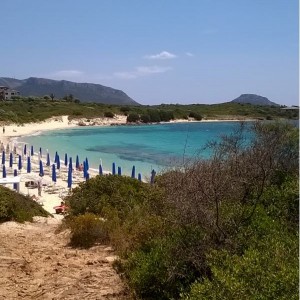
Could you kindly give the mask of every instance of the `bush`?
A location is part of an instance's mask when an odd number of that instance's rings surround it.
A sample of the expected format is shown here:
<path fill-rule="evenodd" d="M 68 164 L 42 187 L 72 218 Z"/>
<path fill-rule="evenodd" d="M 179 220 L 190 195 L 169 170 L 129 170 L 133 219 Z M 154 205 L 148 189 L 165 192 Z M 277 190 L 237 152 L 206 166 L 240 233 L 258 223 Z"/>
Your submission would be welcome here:
<path fill-rule="evenodd" d="M 71 235 L 70 244 L 75 247 L 79 247 L 88 248 L 95 244 L 97 242 L 103 242 L 108 239 L 108 235 L 104 220 L 95 215 L 90 213 L 86 213 L 86 214 L 74 217 L 67 221 L 69 225 L 71 230 Z"/>
<path fill-rule="evenodd" d="M 230 251 L 222 250 L 212 251 L 208 256 L 208 260 L 212 270 L 213 276 L 211 279 L 205 279 L 203 282 L 199 281 L 194 283 L 189 294 L 182 297 L 187 300 L 220 299 L 298 299 L 299 292 L 298 263 L 298 234 L 290 233 L 269 217 L 261 210 L 253 223 L 248 228 L 248 237 L 244 242 L 244 253 L 240 255 L 230 253 Z"/>
<path fill-rule="evenodd" d="M 109 112 L 105 112 L 104 115 L 106 118 L 113 118 L 114 116 L 114 114 L 112 112 L 108 111 Z"/>
<path fill-rule="evenodd" d="M 0 222 L 11 221 L 23 222 L 28 221 L 32 221 L 33 216 L 41 216 L 46 217 L 51 215 L 43 209 L 40 204 L 37 203 L 28 197 L 15 192 L 7 188 L 0 186 Z"/>
<path fill-rule="evenodd" d="M 146 114 L 142 114 L 144 115 L 141 115 L 141 120 L 143 123 L 147 123 L 151 122 L 150 116 Z"/>
<path fill-rule="evenodd" d="M 192 283 L 198 278 L 204 275 L 209 275 L 210 272 L 206 265 L 204 257 L 203 239 L 203 235 L 199 229 L 195 228 L 188 228 L 184 229 L 175 230 L 164 237 L 154 239 L 149 242 L 148 246 L 132 253 L 123 267 L 125 271 L 125 275 L 131 287 L 136 293 L 139 299 L 178 299 L 180 292 L 184 291 Z"/>
<path fill-rule="evenodd" d="M 138 122 L 140 119 L 139 115 L 135 113 L 132 113 L 128 115 L 127 118 L 127 123 L 131 123 Z"/>
<path fill-rule="evenodd" d="M 202 116 L 198 113 L 194 112 L 190 112 L 189 115 L 189 117 L 193 118 L 198 121 L 201 121 L 202 120 Z"/>

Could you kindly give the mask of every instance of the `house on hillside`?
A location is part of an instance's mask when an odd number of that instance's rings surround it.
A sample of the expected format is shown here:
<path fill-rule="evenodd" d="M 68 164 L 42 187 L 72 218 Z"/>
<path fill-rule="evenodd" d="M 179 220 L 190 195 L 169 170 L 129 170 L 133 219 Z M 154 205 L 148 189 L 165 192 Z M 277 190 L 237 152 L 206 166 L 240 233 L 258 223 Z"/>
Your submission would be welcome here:
<path fill-rule="evenodd" d="M 16 90 L 11 89 L 8 87 L 4 86 L 0 86 L 0 100 L 2 101 L 9 100 L 13 97 L 15 96 L 19 96 L 20 94 L 20 92 Z"/>

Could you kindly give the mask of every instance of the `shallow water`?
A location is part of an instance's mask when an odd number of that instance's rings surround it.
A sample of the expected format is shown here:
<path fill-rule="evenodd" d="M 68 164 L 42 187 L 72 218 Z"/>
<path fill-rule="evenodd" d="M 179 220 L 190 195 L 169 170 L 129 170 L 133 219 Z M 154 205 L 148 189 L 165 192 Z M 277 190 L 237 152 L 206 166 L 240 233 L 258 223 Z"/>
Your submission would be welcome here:
<path fill-rule="evenodd" d="M 74 162 L 78 154 L 81 162 L 87 157 L 89 161 L 90 168 L 98 169 L 101 161 L 104 169 L 110 171 L 113 162 L 122 168 L 122 174 L 131 174 L 132 165 L 135 165 L 137 173 L 142 173 L 144 178 L 150 177 L 151 170 L 155 169 L 158 173 L 177 165 L 181 165 L 184 161 L 196 159 L 198 157 L 209 157 L 210 154 L 208 150 L 201 150 L 206 145 L 208 141 L 219 139 L 221 135 L 228 134 L 232 132 L 239 124 L 238 122 L 208 122 L 204 123 L 199 122 L 195 123 L 175 123 L 152 125 L 131 126 L 87 127 L 80 127 L 72 129 L 55 131 L 44 132 L 39 135 L 25 137 L 19 140 L 34 146 L 34 151 L 37 152 L 40 146 L 45 154 L 47 148 L 53 160 L 56 151 L 58 151 L 61 160 L 64 160 L 65 153 L 72 157 Z"/>

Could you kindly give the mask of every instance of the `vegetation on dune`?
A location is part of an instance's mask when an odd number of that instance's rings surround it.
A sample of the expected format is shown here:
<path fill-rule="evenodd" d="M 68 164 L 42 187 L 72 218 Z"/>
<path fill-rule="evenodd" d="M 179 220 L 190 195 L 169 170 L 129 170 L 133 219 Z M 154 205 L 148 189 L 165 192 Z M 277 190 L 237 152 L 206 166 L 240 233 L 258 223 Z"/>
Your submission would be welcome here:
<path fill-rule="evenodd" d="M 108 242 L 112 244 L 121 258 L 114 265 L 126 281 L 137 299 L 255 299 L 298 299 L 298 195 L 299 191 L 298 154 L 299 130 L 283 123 L 262 124 L 256 122 L 252 127 L 252 139 L 246 143 L 243 138 L 245 130 L 249 130 L 249 126 L 242 126 L 230 136 L 224 136 L 220 142 L 213 142 L 208 145 L 214 152 L 210 160 L 200 161 L 181 170 L 168 172 L 158 177 L 154 185 L 149 185 L 127 177 L 115 176 L 98 176 L 80 185 L 66 200 L 72 209 L 67 221 L 76 240 L 82 240 L 90 232 L 89 239 L 84 246 L 90 247 L 94 242 Z"/>
<path fill-rule="evenodd" d="M 84 118 L 89 119 L 99 117 L 107 117 L 111 118 L 117 114 L 126 115 L 128 122 L 135 122 L 148 123 L 168 121 L 175 119 L 187 119 L 192 118 L 196 120 L 202 120 L 203 118 L 214 119 L 256 118 L 269 120 L 282 118 L 287 119 L 297 119 L 299 115 L 298 110 L 285 110 L 276 106 L 259 106 L 247 104 L 229 103 L 207 105 L 203 104 L 185 105 L 168 105 L 164 104 L 157 106 L 127 106 L 113 105 L 94 103 L 80 103 L 79 99 L 74 99 L 72 95 L 68 95 L 60 100 L 54 98 L 54 94 L 42 98 L 28 97 L 17 97 L 10 101 L 0 101 L 0 122 L 13 122 L 21 124 L 31 122 L 42 121 L 53 116 L 69 115 L 69 119 Z"/>
<path fill-rule="evenodd" d="M 13 221 L 19 222 L 32 221 L 33 216 L 41 216 L 46 217 L 51 215 L 43 209 L 40 204 L 37 203 L 28 197 L 13 191 L 5 187 L 0 186 L 0 222 Z"/>

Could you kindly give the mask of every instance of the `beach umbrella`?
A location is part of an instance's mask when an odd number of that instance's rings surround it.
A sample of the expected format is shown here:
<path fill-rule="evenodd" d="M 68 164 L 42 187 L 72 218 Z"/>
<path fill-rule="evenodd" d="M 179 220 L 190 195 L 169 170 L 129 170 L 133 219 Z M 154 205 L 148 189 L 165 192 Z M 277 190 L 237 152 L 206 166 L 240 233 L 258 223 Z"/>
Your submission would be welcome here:
<path fill-rule="evenodd" d="M 68 188 L 71 188 L 72 184 L 72 169 L 69 168 L 68 173 L 68 177 L 67 181 L 68 185 Z"/>
<path fill-rule="evenodd" d="M 151 171 L 151 176 L 150 183 L 153 184 L 154 184 L 155 177 L 156 173 L 154 169 Z"/>
<path fill-rule="evenodd" d="M 77 154 L 76 159 L 76 169 L 79 169 L 80 164 L 79 161 L 79 157 Z"/>
<path fill-rule="evenodd" d="M 30 156 L 28 156 L 27 159 L 27 173 L 30 173 L 31 171 L 31 163 Z"/>
<path fill-rule="evenodd" d="M 57 180 L 56 175 L 56 168 L 54 163 L 52 166 L 52 181 L 56 183 Z"/>
<path fill-rule="evenodd" d="M 12 168 L 13 164 L 13 154 L 14 153 L 10 152 L 9 165 L 10 168 Z"/>
<path fill-rule="evenodd" d="M 69 160 L 69 169 L 73 170 L 72 163 L 72 157 L 70 157 Z"/>
<path fill-rule="evenodd" d="M 121 176 L 121 167 L 118 167 L 118 175 Z"/>
<path fill-rule="evenodd" d="M 27 153 L 27 145 L 25 143 L 24 148 L 24 155 L 28 154 Z"/>
<path fill-rule="evenodd" d="M 57 163 L 58 152 L 56 151 L 54 159 L 54 163 Z"/>
<path fill-rule="evenodd" d="M 39 151 L 40 156 L 42 159 L 42 148 L 40 146 Z"/>
<path fill-rule="evenodd" d="M 41 159 L 39 162 L 39 174 L 42 176 L 44 176 L 44 173 L 42 161 Z"/>
<path fill-rule="evenodd" d="M 103 175 L 103 171 L 101 163 L 99 166 L 99 175 Z"/>
<path fill-rule="evenodd" d="M 33 145 L 31 145 L 31 156 L 35 155 L 34 154 Z"/>
<path fill-rule="evenodd" d="M 83 161 L 83 175 L 85 179 L 87 175 L 86 163 L 87 162 Z"/>
<path fill-rule="evenodd" d="M 65 158 L 64 163 L 67 168 L 68 162 L 68 157 L 66 152 L 65 154 Z"/>
<path fill-rule="evenodd" d="M 142 181 L 142 177 L 140 173 L 138 173 L 138 180 L 141 181 Z"/>
<path fill-rule="evenodd" d="M 4 178 L 6 178 L 6 169 L 5 165 L 3 165 L 2 176 Z"/>
<path fill-rule="evenodd" d="M 60 158 L 58 154 L 57 156 L 57 161 L 56 162 L 58 171 L 60 168 Z"/>
<path fill-rule="evenodd" d="M 133 166 L 132 169 L 131 178 L 135 178 L 135 166 Z"/>
<path fill-rule="evenodd" d="M 21 170 L 22 168 L 22 157 L 23 156 L 19 155 L 18 164 L 18 169 Z"/>
<path fill-rule="evenodd" d="M 90 178 L 88 171 L 86 174 L 86 180 L 89 180 L 89 176 Z"/>
<path fill-rule="evenodd" d="M 116 166 L 114 162 L 113 161 L 112 168 L 112 175 L 115 175 L 116 173 Z"/>
<path fill-rule="evenodd" d="M 50 155 L 51 154 L 47 153 L 47 161 L 46 165 L 49 166 L 50 166 L 51 162 L 50 164 Z"/>
<path fill-rule="evenodd" d="M 3 149 L 2 154 L 2 165 L 6 164 L 5 163 L 5 152 Z"/>
<path fill-rule="evenodd" d="M 18 187 L 17 183 L 14 183 L 13 185 L 13 189 L 17 190 L 18 188 Z M 17 169 L 14 169 L 14 175 L 16 178 L 17 174 L 18 176 Z"/>
<path fill-rule="evenodd" d="M 85 161 L 86 163 L 86 169 L 89 170 L 89 166 L 88 159 L 87 156 Z"/>

